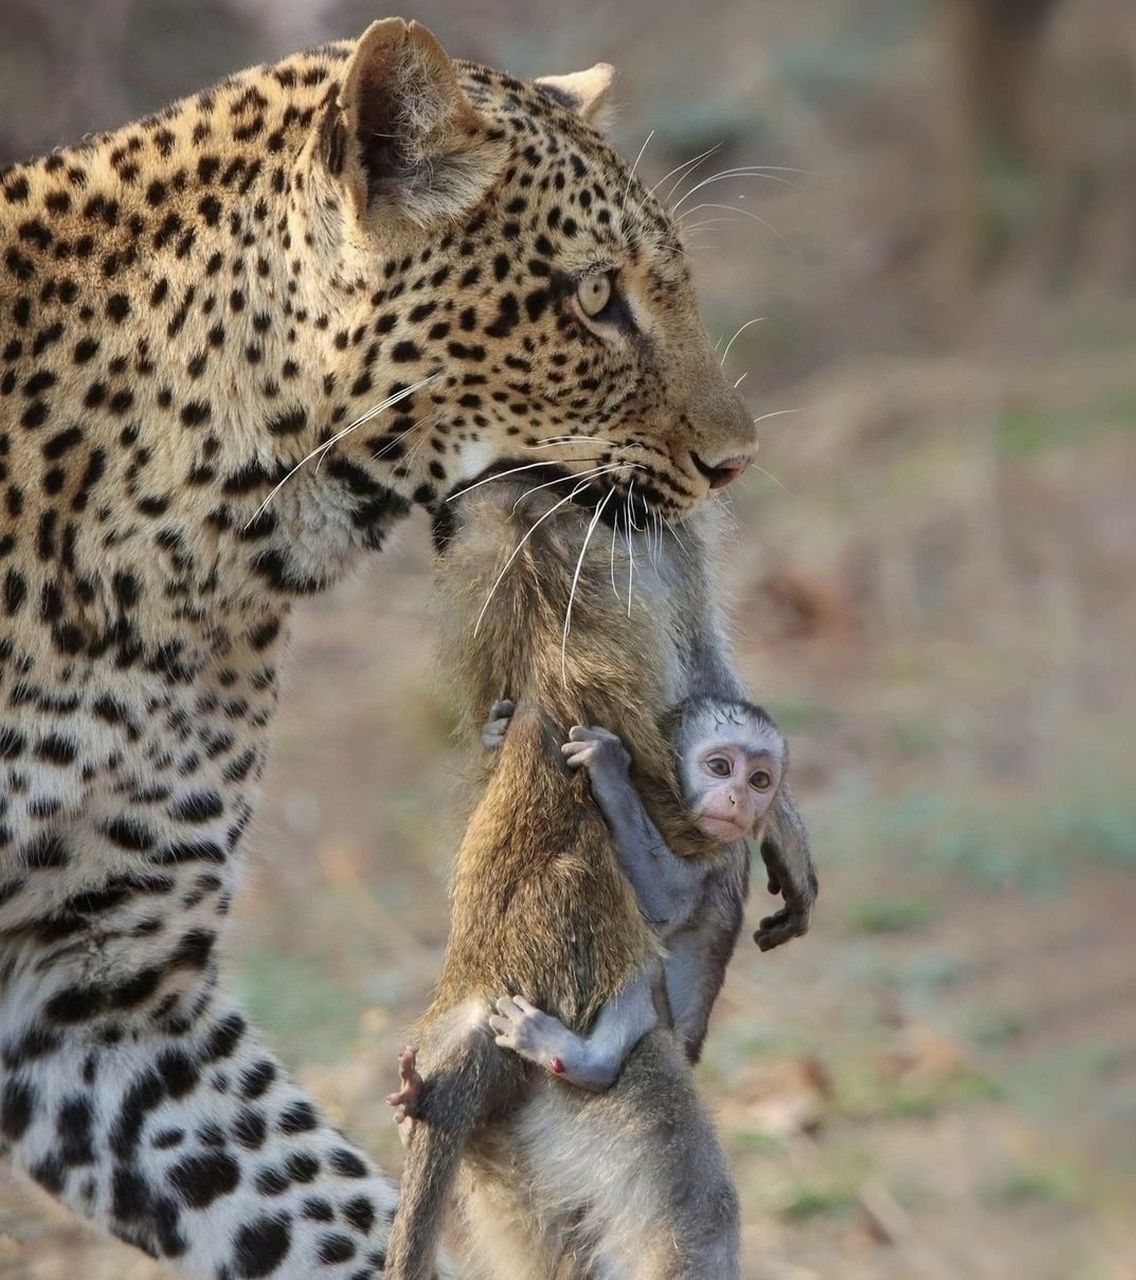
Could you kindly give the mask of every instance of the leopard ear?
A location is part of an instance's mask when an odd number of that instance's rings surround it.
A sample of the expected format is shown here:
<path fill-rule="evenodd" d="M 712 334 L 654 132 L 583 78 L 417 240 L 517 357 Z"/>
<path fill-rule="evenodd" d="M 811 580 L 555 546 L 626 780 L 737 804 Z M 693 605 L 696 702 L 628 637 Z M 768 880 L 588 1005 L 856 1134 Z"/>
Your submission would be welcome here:
<path fill-rule="evenodd" d="M 380 216 L 392 211 L 419 225 L 458 217 L 477 204 L 504 164 L 504 146 L 468 98 L 457 79 L 453 63 L 434 35 L 420 23 L 391 18 L 374 22 L 358 40 L 337 99 L 329 103 L 320 129 L 322 154 L 326 167 L 353 186 L 359 214 Z"/>
<path fill-rule="evenodd" d="M 573 111 L 587 123 L 602 131 L 608 126 L 610 114 L 609 94 L 616 74 L 613 67 L 606 63 L 597 63 L 588 70 L 557 76 L 540 77 L 535 81 L 536 85 L 564 106 Z"/>

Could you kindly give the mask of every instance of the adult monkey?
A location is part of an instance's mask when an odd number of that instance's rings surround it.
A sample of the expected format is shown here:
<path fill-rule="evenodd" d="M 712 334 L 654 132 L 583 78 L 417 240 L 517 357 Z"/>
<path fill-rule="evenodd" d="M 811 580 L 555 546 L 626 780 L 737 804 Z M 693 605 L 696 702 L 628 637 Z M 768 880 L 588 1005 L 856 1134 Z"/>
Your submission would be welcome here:
<path fill-rule="evenodd" d="M 752 420 L 720 370 L 699 320 L 677 225 L 591 125 L 611 79 L 608 67 L 533 84 L 451 59 L 426 29 L 390 18 L 349 40 L 253 69 L 147 120 L 0 174 L 0 1136 L 19 1167 L 74 1209 L 141 1247 L 205 1276 L 369 1278 L 379 1271 L 395 1192 L 292 1082 L 218 983 L 218 949 L 277 699 L 277 667 L 293 602 L 334 582 L 417 503 L 430 508 L 481 473 L 542 462 L 541 478 L 575 484 L 602 467 L 616 507 L 678 519 L 742 470 L 755 448 Z"/>
<path fill-rule="evenodd" d="M 660 544 L 654 562 L 641 534 L 622 552 L 594 535 L 603 506 L 591 517 L 543 494 L 497 481 L 463 500 L 456 529 L 447 529 L 440 577 L 447 641 L 443 666 L 471 736 L 502 689 L 517 705 L 500 745 L 485 755 L 487 777 L 458 852 L 452 894 L 452 928 L 436 998 L 418 1028 L 425 1080 L 413 1101 L 415 1118 L 388 1257 L 390 1280 L 420 1280 L 428 1275 L 459 1158 L 473 1174 L 461 1197 L 471 1245 L 491 1274 L 520 1278 L 553 1273 L 559 1257 L 568 1252 L 602 1273 L 655 1280 L 737 1276 L 738 1208 L 722 1154 L 694 1092 L 682 1050 L 695 1057 L 740 921 L 746 878 L 744 846 L 721 847 L 694 829 L 675 781 L 672 749 L 660 723 L 695 688 L 730 670 L 715 616 L 701 529 L 688 520 L 680 542 Z M 586 1094 L 534 1073 L 522 1058 L 499 1051 L 488 1028 L 494 999 L 505 992 L 520 996 L 579 1032 L 650 969 L 659 947 L 616 860 L 610 832 L 579 776 L 568 776 L 560 749 L 570 726 L 602 717 L 631 752 L 637 789 L 652 809 L 670 850 L 721 860 L 721 872 L 707 872 L 691 974 L 674 985 L 676 1035 L 649 1029 L 631 1053 L 615 1086 L 604 1095 Z M 639 593 L 616 599 L 612 586 L 639 553 Z"/>

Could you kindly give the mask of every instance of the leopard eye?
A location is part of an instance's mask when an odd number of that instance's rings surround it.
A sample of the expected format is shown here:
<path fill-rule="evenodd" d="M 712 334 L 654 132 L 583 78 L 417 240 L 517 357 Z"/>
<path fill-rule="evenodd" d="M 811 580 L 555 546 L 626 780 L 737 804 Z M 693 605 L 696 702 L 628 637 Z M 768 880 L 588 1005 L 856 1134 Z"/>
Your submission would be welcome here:
<path fill-rule="evenodd" d="M 610 303 L 614 292 L 611 272 L 592 272 L 582 278 L 577 284 L 577 300 L 586 317 L 593 318 L 598 317 Z"/>

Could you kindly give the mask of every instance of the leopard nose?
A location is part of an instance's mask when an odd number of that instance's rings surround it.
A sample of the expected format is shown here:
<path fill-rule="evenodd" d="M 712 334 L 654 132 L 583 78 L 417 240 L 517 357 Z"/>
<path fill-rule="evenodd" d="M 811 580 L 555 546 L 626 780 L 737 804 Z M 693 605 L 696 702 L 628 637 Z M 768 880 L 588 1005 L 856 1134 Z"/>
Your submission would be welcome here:
<path fill-rule="evenodd" d="M 712 490 L 723 488 L 737 479 L 743 474 L 753 461 L 753 453 L 735 454 L 715 462 L 709 462 L 700 457 L 696 452 L 691 451 L 691 459 L 696 470 L 706 478 Z"/>

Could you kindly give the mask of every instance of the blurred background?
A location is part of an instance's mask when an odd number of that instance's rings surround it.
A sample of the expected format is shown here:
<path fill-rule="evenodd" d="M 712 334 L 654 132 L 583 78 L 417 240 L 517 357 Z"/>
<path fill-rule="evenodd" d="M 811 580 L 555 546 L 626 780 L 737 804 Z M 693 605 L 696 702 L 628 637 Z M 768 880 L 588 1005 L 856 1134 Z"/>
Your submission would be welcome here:
<path fill-rule="evenodd" d="M 401 12 L 431 24 L 452 53 L 535 75 L 611 61 L 620 68 L 617 140 L 650 183 L 713 147 L 699 164 L 659 187 L 684 217 L 709 329 L 729 348 L 728 366 L 764 423 L 760 464 L 738 489 L 731 578 L 742 667 L 792 737 L 794 782 L 814 836 L 823 889 L 813 934 L 765 956 L 743 934 L 699 1074 L 734 1163 L 743 1197 L 747 1280 L 866 1279 L 1129 1280 L 1136 1275 L 1136 389 L 1136 12 L 1130 0 L 704 0 L 700 4 L 534 0 L 407 1 Z M 429 581 L 425 529 L 416 521 L 395 551 L 298 615 L 291 672 L 231 951 L 236 981 L 277 1047 L 346 1127 L 397 1171 L 399 1146 L 382 1104 L 404 1025 L 424 1006 L 446 934 L 445 884 L 461 769 L 429 665 Z M 332 36 L 356 35 L 376 13 L 361 0 L 0 0 L 0 162 L 116 124 L 247 64 Z M 38 1280 L 153 1280 L 161 1271 L 123 1246 L 103 1242 L 4 1172 L 0 1177 L 0 1275 Z M 771 902 L 758 878 L 750 921 Z"/>

